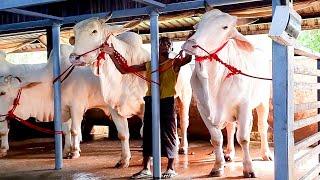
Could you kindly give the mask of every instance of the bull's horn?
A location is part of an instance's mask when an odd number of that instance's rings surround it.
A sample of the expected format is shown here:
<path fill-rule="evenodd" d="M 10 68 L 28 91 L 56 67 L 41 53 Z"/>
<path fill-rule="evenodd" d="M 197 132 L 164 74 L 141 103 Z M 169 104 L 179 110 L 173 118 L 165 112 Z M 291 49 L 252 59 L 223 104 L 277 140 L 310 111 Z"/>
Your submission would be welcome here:
<path fill-rule="evenodd" d="M 260 19 L 254 18 L 238 18 L 237 20 L 237 24 L 236 25 L 238 26 L 249 25 L 254 23 L 258 21 Z"/>
<path fill-rule="evenodd" d="M 110 12 L 105 16 L 107 17 L 99 18 L 99 20 L 101 23 L 105 23 L 109 20 L 110 20 L 112 16 L 112 12 Z"/>
<path fill-rule="evenodd" d="M 123 28 L 132 29 L 133 29 L 140 24 L 143 20 L 144 19 L 136 19 L 134 20 L 133 20 L 123 25 Z"/>

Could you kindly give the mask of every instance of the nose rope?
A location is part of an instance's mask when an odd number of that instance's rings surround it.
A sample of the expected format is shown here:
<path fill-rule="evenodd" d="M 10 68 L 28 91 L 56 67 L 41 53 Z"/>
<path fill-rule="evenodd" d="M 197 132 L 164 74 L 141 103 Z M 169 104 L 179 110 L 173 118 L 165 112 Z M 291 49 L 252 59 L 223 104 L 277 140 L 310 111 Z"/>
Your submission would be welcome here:
<path fill-rule="evenodd" d="M 71 65 L 63 72 L 57 77 L 53 80 L 53 84 L 60 79 L 61 79 L 62 76 L 66 73 L 67 73 L 65 77 L 61 80 L 61 83 L 63 83 L 65 79 L 66 80 L 68 78 L 74 69 L 75 67 L 75 65 L 71 64 L 73 65 Z"/>
<path fill-rule="evenodd" d="M 220 47 L 213 53 L 211 54 L 206 50 L 200 46 L 198 45 L 191 46 L 194 48 L 198 48 L 197 47 L 204 51 L 204 52 L 208 54 L 208 56 L 198 57 L 196 57 L 196 61 L 199 62 L 209 59 L 210 59 L 210 62 L 213 59 L 220 63 L 224 66 L 230 71 L 227 76 L 226 78 L 228 78 L 235 75 L 239 74 L 252 78 L 263 80 L 272 80 L 272 78 L 267 78 L 250 75 L 241 71 L 241 70 L 221 60 L 217 54 L 217 53 L 223 49 L 228 42 L 228 41 L 225 43 Z"/>

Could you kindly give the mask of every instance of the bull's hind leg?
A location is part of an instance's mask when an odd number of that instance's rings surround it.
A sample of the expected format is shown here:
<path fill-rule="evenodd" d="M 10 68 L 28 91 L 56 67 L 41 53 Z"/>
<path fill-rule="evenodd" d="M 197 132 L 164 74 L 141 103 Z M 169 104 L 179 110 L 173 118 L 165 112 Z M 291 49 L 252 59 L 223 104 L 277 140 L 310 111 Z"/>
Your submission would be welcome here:
<path fill-rule="evenodd" d="M 254 178 L 255 176 L 252 165 L 252 160 L 249 152 L 250 134 L 252 126 L 252 112 L 248 107 L 247 105 L 243 105 L 240 107 L 238 119 L 237 139 L 239 143 L 241 146 L 243 153 L 243 173 L 245 178 Z"/>
<path fill-rule="evenodd" d="M 114 122 L 116 126 L 118 133 L 118 137 L 121 141 L 122 148 L 122 152 L 120 161 L 114 166 L 117 168 L 126 168 L 129 166 L 129 162 L 131 157 L 131 154 L 129 144 L 129 131 L 127 119 L 119 115 L 115 110 L 111 110 L 111 115 Z"/>
<path fill-rule="evenodd" d="M 187 155 L 188 153 L 188 146 L 187 131 L 189 124 L 189 108 L 191 100 L 191 98 L 187 97 L 183 99 L 180 99 L 180 97 L 176 99 L 179 107 L 180 126 L 181 129 L 182 137 L 181 143 L 179 149 L 179 154 L 182 154 Z"/>
<path fill-rule="evenodd" d="M 3 157 L 7 155 L 7 152 L 9 149 L 8 136 L 9 132 L 8 123 L 7 121 L 4 121 L 0 122 L 0 128 L 1 144 L 0 153 L 0 157 Z"/>
<path fill-rule="evenodd" d="M 269 102 L 262 104 L 255 109 L 257 109 L 258 119 L 258 128 L 261 138 L 261 153 L 262 159 L 266 161 L 270 161 L 273 160 L 273 156 L 271 152 L 269 147 L 267 134 L 268 130 L 268 124 L 267 119 L 268 121 L 269 106 Z"/>
<path fill-rule="evenodd" d="M 227 133 L 227 146 L 224 156 L 226 161 L 229 162 L 233 161 L 235 156 L 234 138 L 234 137 L 236 130 L 236 123 L 232 122 L 228 122 L 226 127 Z"/>

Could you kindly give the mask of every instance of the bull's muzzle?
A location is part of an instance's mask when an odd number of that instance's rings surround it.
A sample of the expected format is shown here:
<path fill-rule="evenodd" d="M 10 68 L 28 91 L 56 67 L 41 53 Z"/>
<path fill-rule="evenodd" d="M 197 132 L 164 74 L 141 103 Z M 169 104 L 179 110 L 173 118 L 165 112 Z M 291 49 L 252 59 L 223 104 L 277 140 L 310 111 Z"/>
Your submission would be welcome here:
<path fill-rule="evenodd" d="M 77 66 L 84 66 L 86 63 L 80 60 L 80 57 L 82 57 L 74 53 L 72 53 L 71 55 L 70 53 L 69 59 L 70 63 Z"/>

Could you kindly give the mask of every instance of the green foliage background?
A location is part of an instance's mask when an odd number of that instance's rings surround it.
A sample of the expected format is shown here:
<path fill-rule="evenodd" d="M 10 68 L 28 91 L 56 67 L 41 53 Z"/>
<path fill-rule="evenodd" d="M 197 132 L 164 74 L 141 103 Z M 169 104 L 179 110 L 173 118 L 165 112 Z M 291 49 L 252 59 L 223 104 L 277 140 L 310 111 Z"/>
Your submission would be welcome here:
<path fill-rule="evenodd" d="M 320 52 L 320 30 L 307 30 L 309 31 L 305 31 L 301 32 L 298 38 L 298 42 L 305 46 L 306 47 L 310 48 L 318 52 Z"/>

